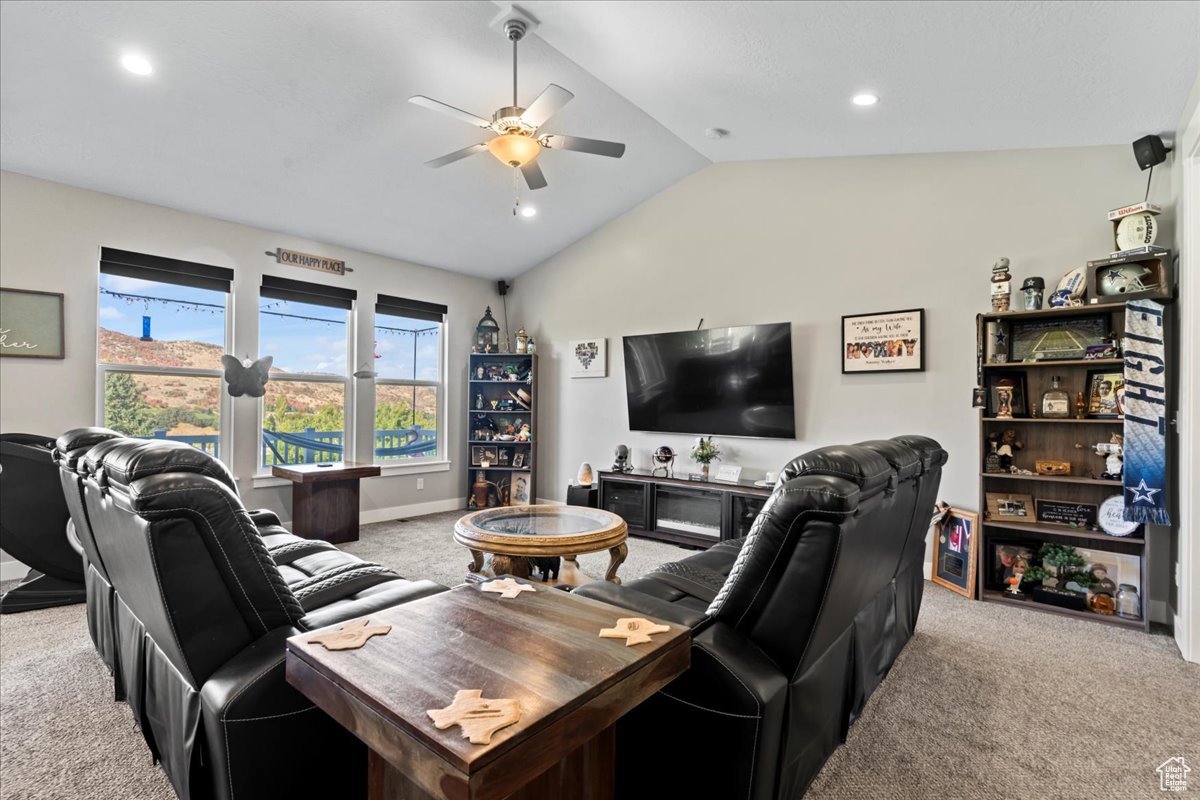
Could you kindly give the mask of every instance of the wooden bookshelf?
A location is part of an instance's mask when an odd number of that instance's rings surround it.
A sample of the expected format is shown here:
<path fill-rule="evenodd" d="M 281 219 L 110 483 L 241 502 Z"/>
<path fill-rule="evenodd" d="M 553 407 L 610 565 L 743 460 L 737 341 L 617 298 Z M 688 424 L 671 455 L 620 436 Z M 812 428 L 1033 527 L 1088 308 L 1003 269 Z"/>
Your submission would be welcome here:
<path fill-rule="evenodd" d="M 1123 420 L 1108 418 L 1042 418 L 1040 400 L 1056 375 L 1073 402 L 1077 392 L 1087 393 L 1086 381 L 1089 370 L 1121 371 L 1123 358 L 1074 359 L 980 364 L 980 375 L 984 385 L 1003 377 L 1025 384 L 1025 414 L 1012 419 L 999 419 L 979 413 L 979 498 L 982 519 L 977 579 L 979 599 L 1112 625 L 1149 630 L 1149 602 L 1147 598 L 1148 555 L 1145 525 L 1127 537 L 1114 537 L 1104 532 L 1037 520 L 1037 500 L 1048 500 L 1099 506 L 1106 498 L 1123 493 L 1122 483 L 1098 477 L 1104 469 L 1104 459 L 1094 453 L 1094 444 L 1108 442 L 1112 434 L 1123 432 Z M 1043 543 L 1058 543 L 1102 553 L 1138 557 L 1140 565 L 1136 581 L 1143 618 L 1139 620 L 1070 609 L 1006 595 L 997 581 L 1002 575 L 990 573 L 989 553 L 997 542 L 1030 548 L 1035 556 Z M 1081 316 L 1108 315 L 1109 330 L 1120 331 L 1124 329 L 1124 304 L 1049 309 L 1035 312 L 1016 311 L 981 314 L 979 336 L 988 321 L 1021 322 L 1068 321 Z M 1013 452 L 1012 467 L 1034 473 L 1036 460 L 1051 459 L 1071 462 L 1071 475 L 1055 476 L 984 471 L 985 458 L 991 450 L 988 436 L 1012 429 L 1024 447 Z M 1027 495 L 1035 499 L 1027 522 L 988 518 L 987 494 Z M 1133 582 L 1111 576 L 1116 583 Z M 1025 584 L 1028 595 L 1033 585 Z"/>

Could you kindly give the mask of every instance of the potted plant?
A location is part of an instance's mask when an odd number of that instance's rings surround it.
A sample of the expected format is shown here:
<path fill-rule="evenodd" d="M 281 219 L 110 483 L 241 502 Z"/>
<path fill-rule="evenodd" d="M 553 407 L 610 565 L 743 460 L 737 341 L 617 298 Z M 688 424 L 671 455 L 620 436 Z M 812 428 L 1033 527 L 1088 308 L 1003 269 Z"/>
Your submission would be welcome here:
<path fill-rule="evenodd" d="M 1086 589 L 1096 583 L 1097 579 L 1087 568 L 1087 562 L 1074 548 L 1068 545 L 1045 543 L 1039 551 L 1040 564 L 1032 566 L 1024 573 L 1023 580 L 1035 582 L 1032 598 L 1038 602 L 1081 611 L 1087 609 L 1086 595 L 1066 588 L 1069 582 Z M 1043 584 L 1046 580 L 1053 581 L 1053 586 Z"/>
<path fill-rule="evenodd" d="M 699 437 L 690 452 L 691 458 L 702 465 L 702 476 L 707 480 L 709 476 L 709 466 L 712 461 L 720 459 L 720 447 L 714 443 L 711 436 L 708 437 Z"/>

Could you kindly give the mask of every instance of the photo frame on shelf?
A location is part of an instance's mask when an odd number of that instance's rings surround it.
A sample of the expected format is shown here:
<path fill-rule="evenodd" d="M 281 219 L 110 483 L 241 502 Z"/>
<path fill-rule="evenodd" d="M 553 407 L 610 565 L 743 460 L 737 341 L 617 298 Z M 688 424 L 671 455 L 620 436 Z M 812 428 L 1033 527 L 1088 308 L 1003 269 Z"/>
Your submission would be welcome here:
<path fill-rule="evenodd" d="M 1084 529 L 1091 529 L 1097 527 L 1098 504 L 1075 502 L 1068 502 L 1038 498 L 1035 500 L 1036 522 L 1060 525 Z"/>
<path fill-rule="evenodd" d="M 471 465 L 474 467 L 487 467 L 497 465 L 498 461 L 498 451 L 496 447 L 492 446 L 483 446 L 477 445 L 471 447 Z"/>
<path fill-rule="evenodd" d="M 0 288 L 0 318 L 3 326 L 0 330 L 0 356 L 20 358 L 65 359 L 64 295 L 59 293 L 7 288 Z"/>
<path fill-rule="evenodd" d="M 1110 318 L 1108 314 L 1096 314 L 1049 320 L 1015 321 L 1011 322 L 1009 362 L 1030 362 L 1084 359 L 1089 346 L 1105 344 L 1110 334 Z"/>
<path fill-rule="evenodd" d="M 522 451 L 517 451 L 512 458 L 512 466 L 519 469 L 525 467 L 526 454 Z"/>
<path fill-rule="evenodd" d="M 592 338 L 590 339 L 574 340 L 569 342 L 567 358 L 568 366 L 568 375 L 572 378 L 594 378 L 607 376 L 607 340 L 603 338 Z"/>
<path fill-rule="evenodd" d="M 924 308 L 842 316 L 842 374 L 921 371 L 925 370 L 924 337 Z"/>
<path fill-rule="evenodd" d="M 1033 524 L 1036 519 L 1036 510 L 1032 495 L 1022 494 L 994 492 L 985 493 L 987 508 L 987 520 L 1003 522 L 1019 522 Z"/>
<path fill-rule="evenodd" d="M 979 514 L 951 507 L 935 526 L 932 581 L 948 589 L 971 599 L 975 597 L 976 566 L 979 537 Z"/>
<path fill-rule="evenodd" d="M 1019 574 L 1023 574 L 1034 563 L 1039 544 L 1031 540 L 989 538 L 984 571 L 984 588 L 993 591 L 1009 591 L 1013 585 L 1013 579 Z M 1019 597 L 1028 598 L 1027 594 L 1022 593 Z"/>
<path fill-rule="evenodd" d="M 1026 373 L 1022 370 L 991 370 L 985 377 L 986 402 L 985 416 L 989 418 L 995 418 L 997 411 L 1001 404 L 997 390 L 997 386 L 1001 380 L 1007 379 L 1013 383 L 1012 400 L 1012 417 L 1017 418 L 1029 417 L 1029 411 Z"/>
<path fill-rule="evenodd" d="M 510 498 L 510 505 L 525 505 L 531 503 L 529 477 L 524 474 L 517 474 L 512 481 L 512 488 Z"/>
<path fill-rule="evenodd" d="M 1091 369 L 1087 371 L 1085 398 L 1086 406 L 1086 417 L 1094 419 L 1121 419 L 1124 415 L 1124 406 L 1125 384 L 1123 371 L 1119 368 Z"/>

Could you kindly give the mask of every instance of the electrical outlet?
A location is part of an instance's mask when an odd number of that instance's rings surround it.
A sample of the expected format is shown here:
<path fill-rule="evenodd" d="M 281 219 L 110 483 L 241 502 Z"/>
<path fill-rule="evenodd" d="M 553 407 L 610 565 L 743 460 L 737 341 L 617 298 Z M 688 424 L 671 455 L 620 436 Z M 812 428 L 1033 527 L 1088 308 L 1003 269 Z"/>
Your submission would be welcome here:
<path fill-rule="evenodd" d="M 417 478 L 416 483 L 416 487 L 418 491 L 422 491 L 424 488 L 424 478 Z"/>

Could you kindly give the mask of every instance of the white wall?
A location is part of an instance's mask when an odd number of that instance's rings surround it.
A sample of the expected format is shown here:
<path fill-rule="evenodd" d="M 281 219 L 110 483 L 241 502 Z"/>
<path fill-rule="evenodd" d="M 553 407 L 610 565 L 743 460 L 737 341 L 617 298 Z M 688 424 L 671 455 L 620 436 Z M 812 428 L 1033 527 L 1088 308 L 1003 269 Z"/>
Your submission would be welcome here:
<path fill-rule="evenodd" d="M 607 469 L 616 443 L 629 444 L 641 468 L 656 445 L 667 444 L 686 453 L 691 437 L 630 432 L 627 419 L 621 335 L 705 327 L 792 321 L 798 441 L 722 439 L 728 461 L 745 467 L 743 477 L 756 478 L 812 447 L 910 433 L 936 437 L 951 454 L 940 491 L 944 500 L 969 509 L 978 506 L 977 413 L 969 403 L 975 382 L 975 314 L 989 308 L 990 267 L 1000 255 L 1011 258 L 1014 290 L 1028 276 L 1043 276 L 1052 286 L 1065 271 L 1111 250 L 1107 210 L 1142 198 L 1146 181 L 1127 145 L 1113 147 L 726 163 L 697 172 L 525 274 L 515 282 L 512 319 L 531 330 L 542 358 L 541 420 L 556 437 L 542 440 L 540 485 L 542 497 L 560 499 L 580 460 Z M 926 372 L 848 376 L 840 374 L 840 316 L 918 307 L 926 308 Z M 561 360 L 568 339 L 607 336 L 610 374 L 604 379 L 569 379 Z M 1152 199 L 1167 203 L 1172 196 L 1169 171 L 1156 174 Z M 1152 599 L 1166 598 L 1165 548 L 1152 583 Z"/>
<path fill-rule="evenodd" d="M 370 520 L 399 516 L 398 506 L 417 511 L 458 507 L 467 493 L 460 455 L 466 407 L 462 388 L 474 326 L 486 304 L 495 303 L 494 284 L 484 280 L 58 184 L 6 171 L 0 174 L 0 284 L 6 287 L 66 293 L 66 360 L 0 359 L 0 430 L 57 435 L 68 428 L 96 424 L 96 320 L 99 247 L 105 246 L 234 268 L 234 353 L 257 353 L 257 289 L 264 273 L 306 281 L 327 281 L 359 292 L 356 364 L 371 355 L 373 301 L 377 292 L 447 304 L 448 353 L 447 394 L 451 469 L 423 475 L 425 489 L 417 492 L 415 475 L 377 477 L 362 483 L 364 518 Z M 252 488 L 251 479 L 257 469 L 258 431 L 257 401 L 245 397 L 233 400 L 234 443 L 232 465 L 247 506 L 272 508 L 290 518 L 290 487 Z M 284 247 L 345 260 L 354 271 L 341 278 L 277 264 L 263 252 Z M 358 380 L 354 403 L 359 423 L 355 442 L 359 453 L 371 453 L 372 384 Z"/>

